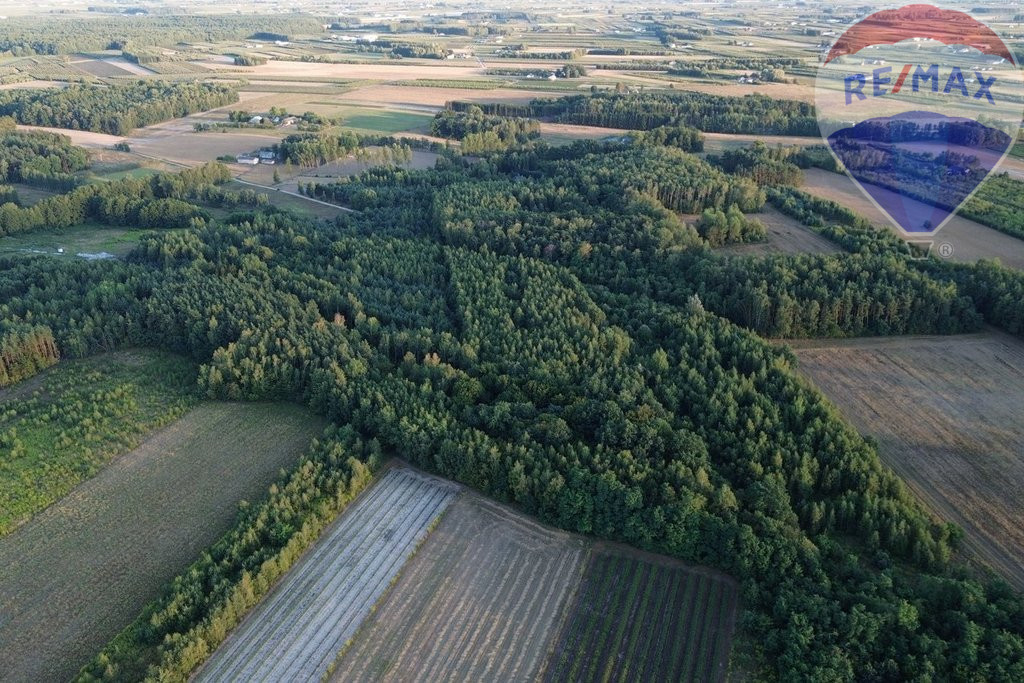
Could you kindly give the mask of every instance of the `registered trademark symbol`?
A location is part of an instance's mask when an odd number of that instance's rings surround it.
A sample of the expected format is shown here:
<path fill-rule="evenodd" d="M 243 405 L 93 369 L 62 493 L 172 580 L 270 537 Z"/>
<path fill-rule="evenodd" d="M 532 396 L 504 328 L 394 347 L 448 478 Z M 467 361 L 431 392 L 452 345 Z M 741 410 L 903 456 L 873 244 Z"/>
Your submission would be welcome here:
<path fill-rule="evenodd" d="M 952 244 L 948 243 L 943 243 L 939 245 L 938 253 L 941 257 L 947 259 L 951 257 L 954 253 L 954 248 Z"/>

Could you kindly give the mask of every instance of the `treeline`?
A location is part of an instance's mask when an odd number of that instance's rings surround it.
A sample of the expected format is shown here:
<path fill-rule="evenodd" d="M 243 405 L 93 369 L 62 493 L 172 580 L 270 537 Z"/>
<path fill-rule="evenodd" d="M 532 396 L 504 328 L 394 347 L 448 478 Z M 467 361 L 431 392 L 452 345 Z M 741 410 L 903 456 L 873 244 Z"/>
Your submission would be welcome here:
<path fill-rule="evenodd" d="M 259 66 L 267 63 L 267 58 L 259 55 L 234 55 L 234 64 L 237 66 Z"/>
<path fill-rule="evenodd" d="M 557 51 L 537 51 L 528 49 L 526 45 L 520 45 L 503 48 L 496 53 L 496 57 L 512 59 L 564 61 L 578 59 L 587 55 L 589 51 L 583 48 L 576 48 L 571 50 Z"/>
<path fill-rule="evenodd" d="M 668 70 L 669 75 L 688 77 L 706 78 L 718 72 L 739 70 L 746 71 L 768 72 L 776 70 L 784 70 L 788 67 L 798 66 L 802 63 L 800 59 L 790 58 L 756 57 L 752 58 L 729 57 L 721 57 L 680 63 Z"/>
<path fill-rule="evenodd" d="M 480 105 L 487 114 L 549 118 L 562 123 L 623 129 L 648 130 L 662 126 L 683 124 L 705 132 L 744 134 L 817 135 L 818 129 L 813 106 L 804 102 L 774 99 L 763 95 L 749 95 L 741 97 L 715 95 L 693 92 L 679 93 L 599 93 L 552 99 L 537 99 L 526 105 L 499 103 Z M 450 106 L 457 111 L 469 108 L 470 104 L 454 102 Z"/>
<path fill-rule="evenodd" d="M 817 198 L 792 188 L 767 188 L 768 201 L 781 210 L 853 253 L 870 255 L 886 254 L 913 258 L 913 265 L 936 281 L 954 285 L 961 295 L 970 299 L 974 308 L 985 322 L 1016 336 L 1024 337 L 1024 275 L 1019 270 L 1005 267 L 994 261 L 980 261 L 975 264 L 963 264 L 926 259 L 924 254 L 886 228 L 875 227 L 867 219 L 831 201 Z"/>
<path fill-rule="evenodd" d="M 170 83 L 162 81 L 141 80 L 134 83 L 107 87 L 72 85 L 66 88 L 33 90 L 10 90 L 0 92 L 0 115 L 9 116 L 22 124 L 101 132 L 113 135 L 126 135 L 136 128 L 237 102 L 239 97 L 233 88 L 223 84 L 188 82 Z"/>
<path fill-rule="evenodd" d="M 432 121 L 431 130 L 434 135 L 443 138 L 461 140 L 461 150 L 466 154 L 475 154 L 499 152 L 514 146 L 524 145 L 540 137 L 540 123 L 533 119 L 515 118 L 487 115 L 478 107 L 470 107 L 462 111 L 444 109 L 437 113 Z"/>
<path fill-rule="evenodd" d="M 789 187 L 771 187 L 766 189 L 767 200 L 776 208 L 831 240 L 851 253 L 873 254 L 886 253 L 909 255 L 918 255 L 909 244 L 886 228 L 877 228 L 861 215 L 833 201 L 819 198 L 797 189 Z"/>
<path fill-rule="evenodd" d="M 21 183 L 62 191 L 71 190 L 79 184 L 79 179 L 73 174 L 88 168 L 90 162 L 87 151 L 71 144 L 70 138 L 62 135 L 39 131 L 16 131 L 12 118 L 0 119 L 0 182 Z"/>
<path fill-rule="evenodd" d="M 200 167 L 187 169 L 179 173 L 162 173 L 143 179 L 126 178 L 112 182 L 84 185 L 68 193 L 45 199 L 30 207 L 20 207 L 12 203 L 0 204 L 0 236 L 46 228 L 68 228 L 90 220 L 106 225 L 133 225 L 142 227 L 185 228 L 196 218 L 209 218 L 208 213 L 186 200 L 196 200 L 236 206 L 248 202 L 265 205 L 266 199 L 251 191 L 235 194 L 211 187 L 230 181 L 231 175 L 226 165 L 211 163 Z"/>
<path fill-rule="evenodd" d="M 652 261 L 646 268 L 633 259 L 595 254 L 582 272 L 588 282 L 608 282 L 614 291 L 646 296 L 659 301 L 683 307 L 695 294 L 704 306 L 739 325 L 769 338 L 806 338 L 965 333 L 979 330 L 981 319 L 971 299 L 953 285 L 928 277 L 899 254 L 816 255 L 708 258 L 698 253 L 686 253 Z M 610 276 L 623 269 L 627 274 L 611 281 Z"/>
<path fill-rule="evenodd" d="M 432 141 L 387 136 L 361 135 L 346 130 L 336 135 L 312 132 L 289 135 L 273 148 L 284 162 L 306 167 L 318 166 L 353 154 L 359 161 L 380 160 L 386 163 L 401 163 L 410 161 L 412 149 L 420 149 L 439 153 L 444 151 L 444 146 Z"/>
<path fill-rule="evenodd" d="M 0 322 L 0 387 L 5 387 L 32 376 L 40 371 L 57 363 L 60 356 L 52 331 L 46 326 L 21 323 Z"/>
<path fill-rule="evenodd" d="M 732 205 L 725 211 L 719 208 L 706 208 L 696 223 L 697 232 L 709 246 L 713 247 L 762 241 L 767 237 L 764 225 L 759 221 L 745 216 L 736 205 Z"/>
<path fill-rule="evenodd" d="M 803 172 L 791 159 L 803 150 L 799 147 L 770 147 L 761 141 L 756 141 L 753 145 L 725 151 L 719 156 L 709 156 L 708 161 L 720 167 L 727 172 L 751 179 L 761 186 L 777 185 L 792 186 L 803 184 Z"/>
<path fill-rule="evenodd" d="M 255 606 L 353 499 L 372 482 L 372 475 L 382 462 L 378 444 L 362 442 L 350 429 L 336 429 L 316 441 L 291 474 L 272 485 L 268 499 L 254 506 L 245 506 L 236 525 L 170 586 L 165 596 L 147 606 L 144 612 L 79 674 L 78 681 L 143 680 L 153 670 L 159 670 L 163 680 L 183 680 L 215 650 L 251 607 Z M 209 586 L 218 586 L 224 589 L 210 592 Z"/>
<path fill-rule="evenodd" d="M 426 44 L 384 39 L 379 39 L 371 43 L 357 42 L 354 49 L 358 52 L 383 53 L 392 58 L 411 58 L 444 59 L 454 52 L 440 44 Z M 318 61 L 316 55 L 312 59 L 308 60 L 304 57 L 302 61 Z"/>
<path fill-rule="evenodd" d="M 142 17 L 105 17 L 101 18 L 48 14 L 44 16 L 16 16 L 5 18 L 3 35 L 0 39 L 0 51 L 17 55 L 36 54 L 66 54 L 110 49 L 141 48 L 154 45 L 170 46 L 177 43 L 214 42 L 245 38 L 258 32 L 270 29 L 278 32 L 320 35 L 324 31 L 321 22 L 311 15 L 235 15 L 225 14 L 203 15 L 154 15 Z"/>
<path fill-rule="evenodd" d="M 639 144 L 650 144 L 676 148 L 686 152 L 700 153 L 704 151 L 704 138 L 700 131 L 685 125 L 678 124 L 662 126 L 646 131 L 638 131 L 631 133 L 631 137 Z"/>

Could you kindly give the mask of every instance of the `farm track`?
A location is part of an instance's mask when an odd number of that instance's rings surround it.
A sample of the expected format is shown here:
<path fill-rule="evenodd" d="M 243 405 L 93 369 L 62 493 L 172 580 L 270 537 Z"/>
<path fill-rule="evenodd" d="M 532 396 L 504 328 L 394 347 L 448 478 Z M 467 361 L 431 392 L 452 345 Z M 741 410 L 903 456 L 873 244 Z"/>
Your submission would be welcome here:
<path fill-rule="evenodd" d="M 964 528 L 966 549 L 989 565 L 1019 589 L 1024 589 L 1024 530 L 1019 523 L 1024 516 L 1024 502 L 1018 493 L 1024 484 L 1024 344 L 1014 338 L 995 332 L 953 337 L 922 337 L 793 343 L 803 373 L 837 404 L 855 427 L 878 440 L 880 456 L 937 515 Z"/>
<path fill-rule="evenodd" d="M 345 642 L 351 637 L 428 531 L 430 525 L 454 499 L 457 487 L 403 468 L 391 470 L 340 517 L 306 557 L 302 558 L 267 599 L 249 615 L 196 676 L 197 681 L 318 681 Z"/>
<path fill-rule="evenodd" d="M 450 509 L 440 525 L 337 663 L 333 681 L 535 680 L 574 584 L 578 581 L 586 546 L 583 540 L 541 526 L 468 492 Z"/>

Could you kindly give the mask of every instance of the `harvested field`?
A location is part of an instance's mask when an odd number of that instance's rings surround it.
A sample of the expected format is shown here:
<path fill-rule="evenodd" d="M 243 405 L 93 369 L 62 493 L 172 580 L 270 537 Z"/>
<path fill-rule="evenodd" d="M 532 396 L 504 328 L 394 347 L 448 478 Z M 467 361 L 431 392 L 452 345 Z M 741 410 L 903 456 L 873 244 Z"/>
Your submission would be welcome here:
<path fill-rule="evenodd" d="M 767 204 L 760 212 L 749 216 L 764 223 L 768 238 L 764 242 L 724 247 L 717 250 L 721 253 L 738 255 L 761 254 L 837 253 L 841 251 L 838 246 L 792 218 L 781 213 Z"/>
<path fill-rule="evenodd" d="M 67 84 L 59 81 L 43 80 L 28 80 L 14 83 L 0 84 L 0 90 L 32 89 L 53 88 L 65 88 Z"/>
<path fill-rule="evenodd" d="M 35 126 L 18 125 L 17 130 L 36 130 L 64 135 L 70 138 L 73 144 L 87 148 L 108 148 L 119 142 L 123 142 L 126 138 L 107 134 L 88 131 L 74 130 Z"/>
<path fill-rule="evenodd" d="M 145 604 L 156 597 L 164 584 L 181 572 L 235 523 L 239 501 L 262 496 L 281 468 L 291 468 L 325 424 L 296 405 L 205 403 L 117 460 L 28 523 L 0 541 L 0 667 L 5 681 L 37 681 L 68 680 L 105 644 L 136 617 Z"/>
<path fill-rule="evenodd" d="M 176 134 L 136 138 L 130 140 L 132 151 L 141 155 L 188 165 L 197 165 L 211 161 L 222 155 L 238 155 L 276 144 L 280 141 L 280 137 L 256 134 L 238 134 L 185 132 Z"/>
<path fill-rule="evenodd" d="M 228 69 L 233 73 L 237 73 L 248 79 L 272 80 L 276 77 L 289 76 L 300 76 L 314 81 L 318 78 L 333 79 L 361 79 L 386 80 L 427 78 L 455 80 L 469 78 L 478 78 L 484 75 L 485 70 L 474 62 L 459 64 L 448 64 L 434 60 L 433 64 L 409 62 L 373 63 L 340 63 L 336 64 L 278 60 L 271 60 L 265 64 L 253 67 L 239 68 L 230 63 L 215 61 L 202 62 L 202 64 L 215 70 Z"/>
<path fill-rule="evenodd" d="M 372 168 L 379 167 L 381 163 L 373 160 L 363 161 L 351 157 L 328 163 L 313 169 L 304 169 L 301 174 L 286 180 L 278 185 L 282 190 L 297 191 L 299 183 L 329 183 L 335 180 L 356 175 Z M 397 164 L 402 167 L 417 170 L 433 168 L 440 155 L 436 153 L 419 150 L 412 150 L 410 162 Z M 246 173 L 247 178 L 251 177 Z"/>
<path fill-rule="evenodd" d="M 263 602 L 254 609 L 197 674 L 196 681 L 242 680 L 247 681 L 316 680 L 325 674 L 341 647 L 354 633 L 429 530 L 431 524 L 455 498 L 456 486 L 405 468 L 392 469 L 351 505 Z"/>
<path fill-rule="evenodd" d="M 446 88 L 427 86 L 405 86 L 381 84 L 366 86 L 354 89 L 345 94 L 345 102 L 352 103 L 378 105 L 390 104 L 399 105 L 417 105 L 440 109 L 449 101 L 462 100 L 485 103 L 489 102 L 526 103 L 535 98 L 554 96 L 552 92 L 522 90 L 502 88 L 487 90 L 454 87 Z"/>
<path fill-rule="evenodd" d="M 597 548 L 594 552 L 544 673 L 544 681 L 626 681 L 724 681 L 736 615 L 738 590 L 732 580 L 706 571 L 696 570 L 668 559 L 616 548 Z"/>
<path fill-rule="evenodd" d="M 1005 335 L 994 332 L 954 337 L 922 337 L 793 343 L 803 373 L 834 401 L 857 429 L 876 438 L 881 456 L 937 514 L 965 528 L 965 546 L 1020 589 L 1024 589 L 1024 498 L 1019 494 L 1024 485 L 1024 342 Z"/>
<path fill-rule="evenodd" d="M 999 259 L 1004 265 L 1024 270 L 1024 241 L 955 215 L 934 237 L 927 239 L 934 240 L 936 244 L 949 243 L 954 249 L 952 260 L 962 262 L 972 262 L 982 259 Z M 805 182 L 801 189 L 813 195 L 832 200 L 860 213 L 877 225 L 882 225 L 895 230 L 881 212 L 859 189 L 847 175 L 834 173 L 818 169 L 804 170 Z M 901 201 L 910 202 L 914 201 L 907 199 Z"/>
<path fill-rule="evenodd" d="M 465 493 L 454 505 L 372 616 L 368 618 L 336 666 L 333 681 L 454 680 L 535 681 L 572 592 L 579 579 L 587 544 L 583 539 L 544 527 L 478 495 Z"/>

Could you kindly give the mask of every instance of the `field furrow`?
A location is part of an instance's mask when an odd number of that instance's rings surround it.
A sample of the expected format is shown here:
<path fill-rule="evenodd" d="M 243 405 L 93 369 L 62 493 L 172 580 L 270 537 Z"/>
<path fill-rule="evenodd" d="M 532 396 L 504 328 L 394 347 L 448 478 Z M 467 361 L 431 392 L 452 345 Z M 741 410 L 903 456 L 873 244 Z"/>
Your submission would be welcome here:
<path fill-rule="evenodd" d="M 595 550 L 585 573 L 583 583 L 571 604 L 556 645 L 552 649 L 544 679 L 548 681 L 593 681 L 634 680 L 641 681 L 722 680 L 729 651 L 719 648 L 720 624 L 732 625 L 735 616 L 725 610 L 735 610 L 736 586 L 729 580 L 706 571 L 690 568 L 669 559 L 620 548 Z"/>
<path fill-rule="evenodd" d="M 403 468 L 391 469 L 331 527 L 309 555 L 301 560 L 264 603 L 243 622 L 195 678 L 200 681 L 318 681 L 346 640 L 350 638 L 428 531 L 430 525 L 454 499 L 457 490 L 453 486 Z"/>
<path fill-rule="evenodd" d="M 570 587 L 577 582 L 586 544 L 580 539 L 542 527 L 482 498 L 468 494 L 460 498 L 356 635 L 336 665 L 332 681 L 404 681 L 473 680 L 533 681 L 538 675 L 559 622 Z"/>

